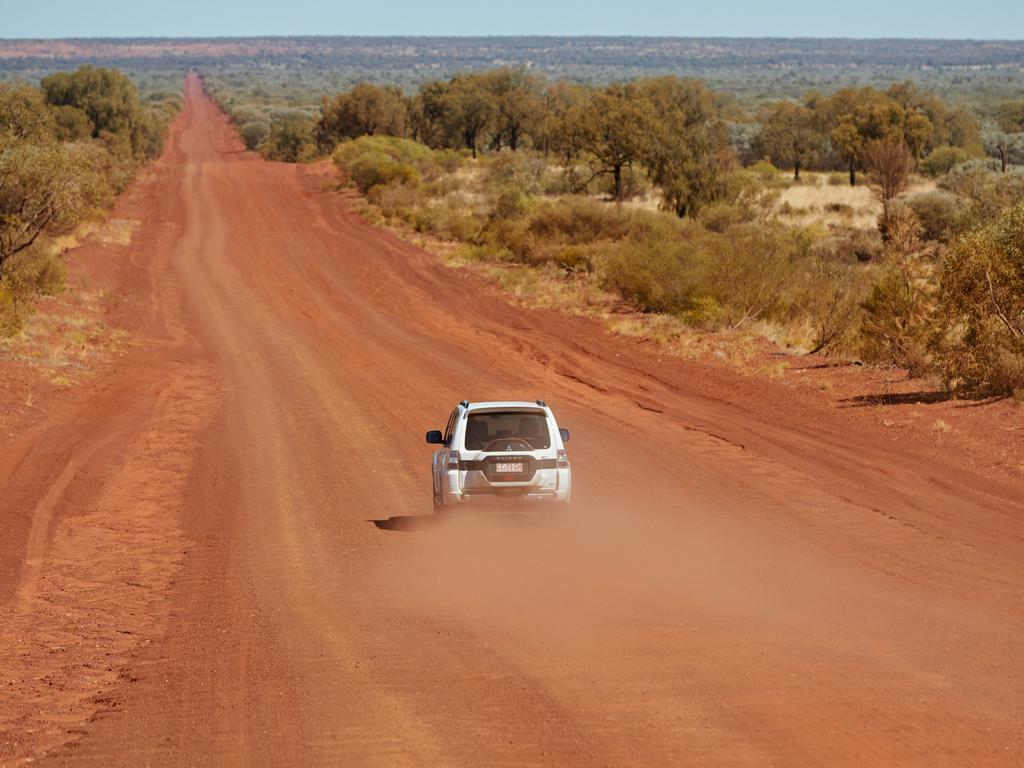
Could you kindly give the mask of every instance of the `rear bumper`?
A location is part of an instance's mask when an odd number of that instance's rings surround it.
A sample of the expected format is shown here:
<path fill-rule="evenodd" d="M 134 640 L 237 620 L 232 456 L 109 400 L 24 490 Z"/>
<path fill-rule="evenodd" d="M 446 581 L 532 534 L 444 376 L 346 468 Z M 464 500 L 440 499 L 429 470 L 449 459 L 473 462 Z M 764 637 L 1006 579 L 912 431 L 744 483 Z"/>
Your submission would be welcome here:
<path fill-rule="evenodd" d="M 445 503 L 453 505 L 472 503 L 495 503 L 520 504 L 564 502 L 569 501 L 569 491 L 524 491 L 520 489 L 505 489 L 483 490 L 478 489 L 471 492 L 446 494 Z"/>
<path fill-rule="evenodd" d="M 443 480 L 443 499 L 445 504 L 459 504 L 474 500 L 481 501 L 493 501 L 497 503 L 517 503 L 560 501 L 565 502 L 569 500 L 571 493 L 571 474 L 568 468 L 539 470 L 533 479 L 527 482 L 492 483 L 479 471 L 452 471 L 445 473 Z"/>

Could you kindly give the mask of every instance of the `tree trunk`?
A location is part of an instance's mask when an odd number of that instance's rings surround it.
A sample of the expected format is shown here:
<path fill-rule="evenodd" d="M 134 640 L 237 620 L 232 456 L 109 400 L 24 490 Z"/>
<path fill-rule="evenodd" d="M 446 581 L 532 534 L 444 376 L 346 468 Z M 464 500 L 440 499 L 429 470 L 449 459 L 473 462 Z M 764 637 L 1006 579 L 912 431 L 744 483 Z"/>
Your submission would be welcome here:
<path fill-rule="evenodd" d="M 614 179 L 615 199 L 617 203 L 621 204 L 622 200 L 622 165 L 615 165 L 613 169 Z"/>
<path fill-rule="evenodd" d="M 794 164 L 794 179 L 799 182 L 800 179 L 800 163 L 797 159 Z"/>
<path fill-rule="evenodd" d="M 1006 173 L 1008 169 L 1008 145 L 1004 142 L 997 147 L 1000 156 L 1002 173 Z"/>
<path fill-rule="evenodd" d="M 849 178 L 851 187 L 856 187 L 856 169 L 855 164 L 852 160 L 849 164 Z"/>

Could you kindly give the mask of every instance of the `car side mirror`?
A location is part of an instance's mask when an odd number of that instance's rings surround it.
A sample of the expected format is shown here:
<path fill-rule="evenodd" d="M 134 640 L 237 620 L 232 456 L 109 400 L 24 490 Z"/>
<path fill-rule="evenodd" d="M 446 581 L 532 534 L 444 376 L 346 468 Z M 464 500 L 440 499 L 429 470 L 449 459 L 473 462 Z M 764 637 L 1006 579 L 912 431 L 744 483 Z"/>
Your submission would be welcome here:
<path fill-rule="evenodd" d="M 568 442 L 570 438 L 569 430 L 565 429 L 559 429 L 559 433 L 563 443 Z"/>
<path fill-rule="evenodd" d="M 426 444 L 443 444 L 443 436 L 441 430 L 431 430 L 426 433 Z"/>

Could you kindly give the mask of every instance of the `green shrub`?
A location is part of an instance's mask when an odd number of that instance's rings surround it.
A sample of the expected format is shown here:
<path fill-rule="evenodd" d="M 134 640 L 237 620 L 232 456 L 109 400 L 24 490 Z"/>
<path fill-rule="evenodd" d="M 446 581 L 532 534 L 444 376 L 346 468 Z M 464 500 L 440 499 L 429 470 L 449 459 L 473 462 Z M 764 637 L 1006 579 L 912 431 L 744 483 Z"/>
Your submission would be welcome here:
<path fill-rule="evenodd" d="M 702 281 L 701 292 L 715 300 L 722 309 L 721 320 L 726 326 L 737 327 L 749 321 L 778 319 L 790 308 L 790 302 L 786 288 L 793 275 L 793 260 L 795 253 L 801 247 L 785 230 L 769 229 L 753 225 L 731 228 L 725 235 L 710 239 L 705 247 L 710 251 Z"/>
<path fill-rule="evenodd" d="M 770 161 L 763 159 L 754 163 L 746 168 L 749 173 L 754 175 L 763 183 L 768 184 L 776 182 L 784 175 Z"/>
<path fill-rule="evenodd" d="M 566 244 L 579 244 L 592 243 L 604 240 L 620 240 L 630 232 L 632 211 L 588 198 L 571 197 L 552 201 L 547 201 L 538 206 L 529 219 L 527 230 L 537 240 Z"/>
<path fill-rule="evenodd" d="M 299 113 L 290 113 L 275 117 L 270 124 L 267 135 L 258 145 L 258 150 L 268 159 L 285 162 L 308 162 L 316 156 L 317 146 L 313 123 L 306 115 Z"/>
<path fill-rule="evenodd" d="M 270 124 L 259 119 L 256 119 L 239 124 L 239 132 L 247 149 L 254 150 L 265 140 L 270 132 Z"/>
<path fill-rule="evenodd" d="M 376 186 L 387 184 L 402 184 L 416 186 L 426 176 L 439 174 L 444 168 L 452 168 L 454 162 L 461 162 L 454 153 L 433 151 L 428 147 L 411 140 L 388 136 L 365 136 L 339 144 L 332 157 L 337 166 L 345 171 L 356 186 L 365 193 Z"/>
<path fill-rule="evenodd" d="M 600 280 L 603 287 L 616 292 L 624 299 L 633 303 L 642 311 L 681 314 L 694 308 L 697 269 L 693 263 L 693 254 L 686 251 L 679 243 L 672 245 L 638 242 L 619 242 L 605 245 L 601 250 Z"/>
<path fill-rule="evenodd" d="M 923 174 L 934 178 L 946 174 L 954 167 L 974 159 L 972 153 L 963 147 L 941 146 L 934 150 L 919 163 L 919 171 Z"/>
<path fill-rule="evenodd" d="M 418 186 L 421 176 L 415 167 L 407 163 L 397 161 L 383 154 L 370 153 L 361 156 L 348 164 L 347 168 L 350 178 L 362 192 L 368 193 L 378 186 L 397 184 L 411 186 Z"/>

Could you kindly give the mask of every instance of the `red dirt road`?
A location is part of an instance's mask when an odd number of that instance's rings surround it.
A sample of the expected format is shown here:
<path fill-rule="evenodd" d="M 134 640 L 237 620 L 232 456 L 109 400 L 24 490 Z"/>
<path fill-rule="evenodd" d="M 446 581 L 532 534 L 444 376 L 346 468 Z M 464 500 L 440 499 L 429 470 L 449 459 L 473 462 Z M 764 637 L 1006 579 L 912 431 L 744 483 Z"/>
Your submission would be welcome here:
<path fill-rule="evenodd" d="M 147 340 L 103 383 L 15 441 L 0 460 L 5 535 L 0 600 L 0 760 L 43 759 L 55 764 L 534 765 L 1019 765 L 1024 759 L 1024 506 L 1020 487 L 959 468 L 953 453 L 900 444 L 862 421 L 801 400 L 782 388 L 680 360 L 661 360 L 590 321 L 508 306 L 467 275 L 359 220 L 320 169 L 267 163 L 246 152 L 194 77 L 145 206 L 137 259 L 123 281 L 135 297 L 135 333 Z M 578 507 L 566 519 L 462 515 L 438 525 L 429 514 L 429 449 L 421 440 L 462 399 L 545 397 L 570 431 Z"/>

